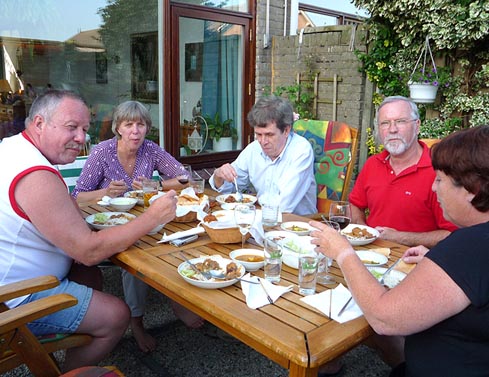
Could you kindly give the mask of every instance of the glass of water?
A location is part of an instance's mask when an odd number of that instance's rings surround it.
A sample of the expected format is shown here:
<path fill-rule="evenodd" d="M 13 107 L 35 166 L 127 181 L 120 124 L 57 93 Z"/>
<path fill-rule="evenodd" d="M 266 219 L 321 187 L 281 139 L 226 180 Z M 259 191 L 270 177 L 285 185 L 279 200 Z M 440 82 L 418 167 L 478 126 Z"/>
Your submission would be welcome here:
<path fill-rule="evenodd" d="M 235 207 L 234 211 L 235 221 L 239 228 L 240 232 L 242 236 L 242 248 L 244 248 L 245 236 L 249 231 L 254 222 L 256 211 L 255 205 L 240 204 Z"/>
<path fill-rule="evenodd" d="M 280 281 L 282 262 L 282 248 L 273 237 L 266 237 L 264 240 L 264 273 L 265 279 L 271 282 L 278 282 Z"/>

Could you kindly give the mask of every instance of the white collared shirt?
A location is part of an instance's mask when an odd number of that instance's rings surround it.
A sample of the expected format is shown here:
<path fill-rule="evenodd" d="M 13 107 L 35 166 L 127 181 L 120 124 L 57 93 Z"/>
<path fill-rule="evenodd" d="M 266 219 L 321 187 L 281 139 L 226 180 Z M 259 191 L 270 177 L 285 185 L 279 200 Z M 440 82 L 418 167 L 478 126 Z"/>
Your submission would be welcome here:
<path fill-rule="evenodd" d="M 281 154 L 273 161 L 264 153 L 258 141 L 254 141 L 246 147 L 232 164 L 238 175 L 237 182 L 240 190 L 252 188 L 256 190 L 258 199 L 265 194 L 273 182 L 280 191 L 280 211 L 287 213 L 292 213 L 300 215 L 312 214 L 317 212 L 316 203 L 316 184 L 314 176 L 314 157 L 311 145 L 306 139 L 299 135 L 291 133 Z M 208 181 L 214 190 L 223 193 L 230 193 L 235 190 L 233 182 L 225 182 L 218 190 L 215 186 L 213 175 Z"/>

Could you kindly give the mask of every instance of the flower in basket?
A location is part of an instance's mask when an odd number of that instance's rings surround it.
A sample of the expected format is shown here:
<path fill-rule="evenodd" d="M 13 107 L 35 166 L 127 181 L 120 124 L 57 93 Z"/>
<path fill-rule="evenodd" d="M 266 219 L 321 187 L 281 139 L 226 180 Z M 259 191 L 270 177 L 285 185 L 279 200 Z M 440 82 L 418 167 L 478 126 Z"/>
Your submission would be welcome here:
<path fill-rule="evenodd" d="M 409 79 L 409 83 L 418 83 L 427 84 L 439 87 L 448 86 L 450 82 L 451 76 L 449 67 L 423 67 L 413 72 Z"/>

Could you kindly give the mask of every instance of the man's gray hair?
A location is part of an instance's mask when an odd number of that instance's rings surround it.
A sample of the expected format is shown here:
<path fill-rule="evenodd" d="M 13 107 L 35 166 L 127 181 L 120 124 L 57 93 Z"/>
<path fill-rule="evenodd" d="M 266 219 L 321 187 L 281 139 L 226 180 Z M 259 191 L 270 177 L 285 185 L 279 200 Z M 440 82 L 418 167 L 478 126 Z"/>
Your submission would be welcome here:
<path fill-rule="evenodd" d="M 270 123 L 275 123 L 278 129 L 284 132 L 286 126 L 292 126 L 294 121 L 293 114 L 293 108 L 289 101 L 281 97 L 275 96 L 261 97 L 255 104 L 247 116 L 248 121 L 252 127 L 265 127 Z"/>

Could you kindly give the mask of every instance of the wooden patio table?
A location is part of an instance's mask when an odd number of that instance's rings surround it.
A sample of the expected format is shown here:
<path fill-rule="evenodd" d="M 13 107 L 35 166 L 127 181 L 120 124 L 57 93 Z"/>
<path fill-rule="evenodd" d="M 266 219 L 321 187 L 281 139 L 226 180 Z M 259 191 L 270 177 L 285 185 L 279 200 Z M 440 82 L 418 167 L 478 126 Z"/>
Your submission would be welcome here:
<path fill-rule="evenodd" d="M 162 293 L 194 312 L 232 336 L 238 339 L 288 370 L 290 377 L 316 377 L 319 366 L 345 353 L 372 335 L 373 331 L 363 316 L 351 321 L 341 324 L 333 320 L 314 308 L 302 302 L 298 291 L 297 270 L 283 264 L 280 285 L 294 285 L 293 291 L 284 294 L 275 303 L 253 310 L 246 305 L 245 297 L 241 290 L 240 282 L 222 289 L 204 289 L 188 284 L 178 273 L 177 268 L 183 261 L 181 251 L 190 259 L 206 255 L 220 255 L 227 258 L 232 250 L 241 248 L 241 243 L 233 244 L 220 244 L 212 242 L 206 233 L 200 234 L 198 240 L 178 248 L 167 243 L 157 244 L 165 231 L 167 234 L 196 227 L 197 223 L 184 223 L 170 222 L 157 234 L 144 236 L 127 250 L 111 257 L 113 263 L 125 269 Z M 388 265 L 396 261 L 404 253 L 405 246 L 377 239 L 374 243 L 359 248 L 363 249 L 386 247 L 391 249 Z M 91 203 L 79 204 L 84 216 L 98 212 L 111 211 L 110 207 L 104 207 Z M 342 274 L 335 262 L 330 270 L 337 283 L 345 283 Z M 284 214 L 283 221 L 307 221 L 310 219 L 290 214 Z M 316 291 L 318 293 L 335 286 L 325 286 L 318 283 Z M 137 204 L 130 212 L 137 215 L 144 210 Z M 251 274 L 263 277 L 263 268 Z M 247 244 L 251 248 L 257 247 Z"/>

